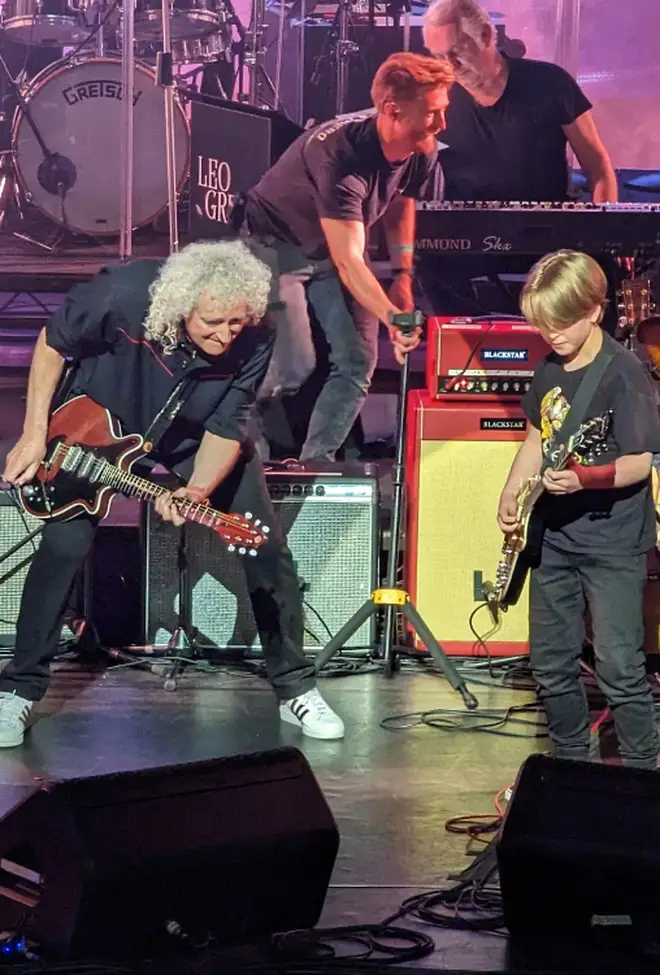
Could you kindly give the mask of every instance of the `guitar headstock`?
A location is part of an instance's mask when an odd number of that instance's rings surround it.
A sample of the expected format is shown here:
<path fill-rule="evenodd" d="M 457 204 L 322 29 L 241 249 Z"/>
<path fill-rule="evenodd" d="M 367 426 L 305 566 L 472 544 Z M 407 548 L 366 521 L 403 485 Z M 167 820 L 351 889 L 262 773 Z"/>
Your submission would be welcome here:
<path fill-rule="evenodd" d="M 609 411 L 582 424 L 573 436 L 569 438 L 566 447 L 566 457 L 576 453 L 584 454 L 592 449 L 601 447 L 609 432 L 612 421 L 613 411 Z"/>
<path fill-rule="evenodd" d="M 654 305 L 651 287 L 650 278 L 634 278 L 624 280 L 621 285 L 619 309 L 620 315 L 619 326 L 635 329 L 644 321 L 650 317 L 654 309 Z"/>
<path fill-rule="evenodd" d="M 236 552 L 240 555 L 256 556 L 258 549 L 267 542 L 270 529 L 261 523 L 259 519 L 253 519 L 253 515 L 249 512 L 244 515 L 234 514 L 225 514 L 219 522 L 212 527 L 227 545 L 230 552 Z"/>

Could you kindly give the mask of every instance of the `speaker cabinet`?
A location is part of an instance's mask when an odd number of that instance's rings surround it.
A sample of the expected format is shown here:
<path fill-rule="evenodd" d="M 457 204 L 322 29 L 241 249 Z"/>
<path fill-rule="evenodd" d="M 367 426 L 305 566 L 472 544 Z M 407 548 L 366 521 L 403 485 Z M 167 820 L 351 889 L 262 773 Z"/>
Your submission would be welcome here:
<path fill-rule="evenodd" d="M 0 490 L 0 560 L 9 551 L 20 543 L 24 543 L 10 556 L 0 562 L 0 647 L 10 648 L 14 645 L 17 620 L 25 578 L 32 558 L 39 545 L 40 536 L 29 539 L 30 533 L 44 524 L 42 521 L 25 513 L 11 493 L 5 490 Z"/>
<path fill-rule="evenodd" d="M 320 916 L 338 847 L 338 832 L 331 813 L 304 757 L 295 749 L 286 748 L 264 753 L 45 784 L 38 788 L 0 787 L 4 814 L 0 819 L 0 929 L 19 930 L 39 945 L 39 953 L 73 957 L 105 957 L 166 947 L 169 930 L 180 930 L 196 943 L 204 943 L 211 936 L 220 943 L 239 943 L 274 932 L 314 926 Z"/>
<path fill-rule="evenodd" d="M 349 470 L 333 464 L 331 471 L 297 469 L 267 472 L 267 484 L 274 510 L 283 525 L 294 560 L 304 601 L 305 619 L 304 650 L 314 651 L 322 647 L 367 599 L 376 585 L 378 550 L 378 482 L 373 465 L 356 465 Z M 239 556 L 229 552 L 213 532 L 197 525 L 189 525 L 186 547 L 192 596 L 192 621 L 200 646 L 260 651 L 261 647 Z M 144 615 L 145 643 L 166 644 L 176 626 L 178 603 L 177 557 L 179 530 L 159 520 L 147 506 L 144 512 L 145 552 L 145 594 Z M 348 642 L 348 648 L 371 647 L 375 638 L 373 621 L 367 621 Z"/>
<path fill-rule="evenodd" d="M 408 420 L 406 481 L 408 504 L 408 529 L 405 553 L 405 575 L 410 596 L 445 651 L 456 655 L 481 656 L 485 652 L 469 626 L 471 614 L 484 599 L 481 588 L 484 581 L 494 581 L 503 539 L 496 522 L 497 502 L 516 452 L 527 431 L 527 422 L 518 404 L 435 401 L 417 389 L 410 394 Z M 523 654 L 528 651 L 528 592 L 526 587 L 517 605 L 501 616 L 501 627 L 487 641 L 490 654 L 503 656 Z M 482 638 L 493 629 L 493 622 L 486 607 L 475 615 L 472 626 Z"/>
<path fill-rule="evenodd" d="M 652 934 L 657 947 L 657 920 L 660 915 L 660 836 L 657 826 L 660 815 L 660 777 L 654 772 L 609 765 L 569 762 L 535 754 L 522 765 L 497 846 L 505 921 L 511 935 L 525 939 L 543 935 L 583 939 L 595 933 L 641 937 Z"/>

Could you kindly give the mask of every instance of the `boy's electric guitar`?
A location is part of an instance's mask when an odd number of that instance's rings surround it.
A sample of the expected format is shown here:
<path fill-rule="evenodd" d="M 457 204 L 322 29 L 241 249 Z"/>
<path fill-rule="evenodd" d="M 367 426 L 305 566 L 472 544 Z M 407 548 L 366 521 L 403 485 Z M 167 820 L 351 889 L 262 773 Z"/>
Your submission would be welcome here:
<path fill-rule="evenodd" d="M 543 533 L 543 524 L 534 507 L 545 490 L 542 481 L 542 475 L 538 474 L 526 481 L 522 486 L 517 496 L 517 526 L 514 531 L 505 535 L 501 557 L 497 567 L 495 583 L 489 594 L 489 602 L 494 603 L 503 611 L 516 604 L 523 590 L 528 571 L 539 554 Z M 611 421 L 611 413 L 585 422 L 565 445 L 560 445 L 550 458 L 549 469 L 559 471 L 566 467 L 571 457 L 589 452 L 598 453 L 604 443 Z"/>
<path fill-rule="evenodd" d="M 21 488 L 21 503 L 26 512 L 38 518 L 67 520 L 82 514 L 103 518 L 107 515 L 114 497 L 119 493 L 153 503 L 168 491 L 165 487 L 131 473 L 133 465 L 151 449 L 141 435 L 122 435 L 119 423 L 111 413 L 86 396 L 77 396 L 57 409 L 51 415 L 47 437 L 47 451 L 33 481 Z M 247 515 L 227 514 L 212 508 L 207 504 L 184 498 L 175 500 L 179 512 L 186 520 L 203 525 L 215 531 L 231 550 L 244 554 L 256 554 L 256 550 L 266 542 L 269 529 Z"/>

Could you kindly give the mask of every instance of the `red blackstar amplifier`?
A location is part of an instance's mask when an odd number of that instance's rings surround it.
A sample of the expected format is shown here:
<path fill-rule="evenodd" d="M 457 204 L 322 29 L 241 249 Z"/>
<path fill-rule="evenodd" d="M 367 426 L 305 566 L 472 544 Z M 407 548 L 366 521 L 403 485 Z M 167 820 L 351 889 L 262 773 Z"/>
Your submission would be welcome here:
<path fill-rule="evenodd" d="M 477 318 L 449 318 L 436 316 L 428 319 L 427 354 L 427 390 L 432 397 L 483 400 L 518 400 L 528 390 L 536 365 L 550 351 L 540 332 L 521 319 Z"/>

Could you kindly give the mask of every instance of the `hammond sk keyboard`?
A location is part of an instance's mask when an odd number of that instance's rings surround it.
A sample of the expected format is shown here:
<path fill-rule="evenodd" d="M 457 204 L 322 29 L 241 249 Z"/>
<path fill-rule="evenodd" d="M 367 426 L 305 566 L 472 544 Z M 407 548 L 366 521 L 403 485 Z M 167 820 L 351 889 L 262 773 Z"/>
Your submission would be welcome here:
<path fill-rule="evenodd" d="M 622 256 L 660 253 L 660 204 L 632 203 L 607 204 L 575 203 L 550 204 L 485 202 L 417 202 L 416 249 L 418 256 L 447 255 L 540 255 L 563 248 L 567 248 L 600 254 L 610 253 Z"/>

